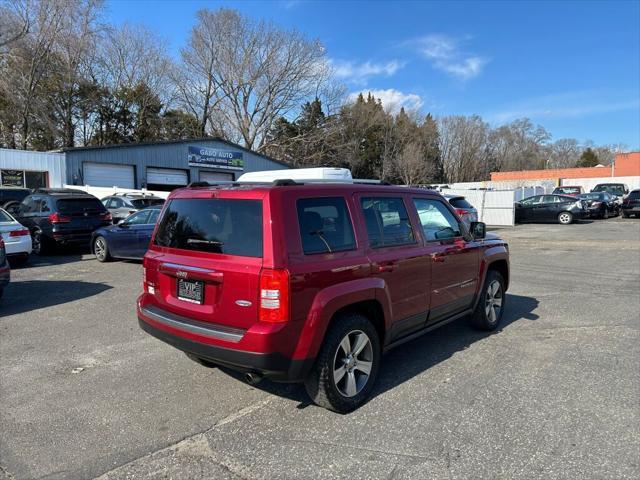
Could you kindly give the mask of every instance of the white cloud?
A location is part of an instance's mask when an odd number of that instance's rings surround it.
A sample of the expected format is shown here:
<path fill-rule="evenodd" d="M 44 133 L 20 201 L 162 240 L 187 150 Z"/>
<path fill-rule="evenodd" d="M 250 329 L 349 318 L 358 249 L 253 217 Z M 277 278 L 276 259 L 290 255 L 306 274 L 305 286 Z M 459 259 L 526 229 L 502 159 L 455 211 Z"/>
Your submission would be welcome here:
<path fill-rule="evenodd" d="M 364 84 L 368 78 L 375 76 L 384 76 L 388 77 L 393 75 L 399 70 L 404 67 L 404 63 L 397 60 L 393 60 L 385 63 L 377 63 L 368 61 L 363 63 L 358 63 L 349 61 L 331 60 L 330 63 L 336 76 L 356 84 Z"/>
<path fill-rule="evenodd" d="M 381 100 L 383 107 L 387 112 L 397 114 L 403 106 L 407 110 L 415 110 L 420 108 L 424 103 L 422 99 L 419 95 L 412 93 L 404 93 L 395 89 L 380 89 L 376 90 L 368 90 L 360 92 L 355 92 L 349 95 L 348 100 L 354 102 L 361 92 L 365 98 L 369 93 L 376 98 Z"/>
<path fill-rule="evenodd" d="M 446 35 L 438 34 L 433 34 L 415 40 L 410 43 L 427 59 L 432 62 L 434 67 L 451 75 L 463 80 L 467 80 L 477 76 L 481 73 L 488 60 L 480 56 L 468 53 L 461 50 L 460 46 L 461 40 Z"/>
<path fill-rule="evenodd" d="M 615 95 L 619 98 L 612 98 L 611 94 L 605 94 L 593 91 L 577 91 L 543 96 L 526 99 L 508 106 L 501 110 L 489 114 L 488 118 L 490 122 L 503 123 L 525 117 L 537 120 L 547 118 L 575 118 L 598 114 L 629 110 L 640 108 L 640 99 L 626 98 Z M 632 97 L 637 95 L 628 95 Z"/>

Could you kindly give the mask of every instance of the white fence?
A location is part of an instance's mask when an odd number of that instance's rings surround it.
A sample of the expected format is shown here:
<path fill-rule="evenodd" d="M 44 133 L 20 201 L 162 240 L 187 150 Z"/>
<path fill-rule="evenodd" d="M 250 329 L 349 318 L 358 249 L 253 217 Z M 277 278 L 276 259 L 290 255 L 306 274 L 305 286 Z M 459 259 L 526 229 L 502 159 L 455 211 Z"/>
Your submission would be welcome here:
<path fill-rule="evenodd" d="M 443 189 L 441 193 L 449 195 L 460 195 L 465 197 L 478 211 L 478 220 L 483 222 L 491 226 L 512 226 L 515 224 L 514 205 L 516 194 L 515 190 L 476 190 L 454 189 Z"/>
<path fill-rule="evenodd" d="M 561 184 L 563 185 L 578 186 L 582 186 L 585 191 L 590 192 L 598 183 L 622 183 L 627 185 L 630 190 L 640 188 L 640 176 L 620 176 L 618 177 L 608 177 L 586 178 L 582 178 L 562 179 Z"/>
<path fill-rule="evenodd" d="M 77 185 L 64 185 L 64 188 L 78 189 L 85 191 L 90 194 L 95 196 L 100 199 L 107 196 L 113 195 L 117 193 L 140 193 L 151 194 L 166 199 L 170 193 L 165 191 L 152 191 L 144 189 L 139 189 L 139 190 L 116 187 L 97 187 L 86 185 L 81 186 Z"/>

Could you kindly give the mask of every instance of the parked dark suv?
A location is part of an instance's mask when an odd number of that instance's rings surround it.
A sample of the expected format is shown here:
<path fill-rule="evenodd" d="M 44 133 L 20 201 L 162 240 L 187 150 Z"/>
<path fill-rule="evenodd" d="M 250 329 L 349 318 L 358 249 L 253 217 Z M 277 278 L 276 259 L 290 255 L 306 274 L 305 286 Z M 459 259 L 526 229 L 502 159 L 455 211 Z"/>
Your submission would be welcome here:
<path fill-rule="evenodd" d="M 139 323 L 143 330 L 187 353 L 192 359 L 209 366 L 217 364 L 244 372 L 250 383 L 264 376 L 277 381 L 304 382 L 309 396 L 319 405 L 343 413 L 362 405 L 371 392 L 380 367 L 382 353 L 439 326 L 465 315 L 475 327 L 485 330 L 497 329 L 503 314 L 509 278 L 508 244 L 494 235 L 485 238 L 485 224 L 473 222 L 469 231 L 446 200 L 438 193 L 422 189 L 366 184 L 307 184 L 278 180 L 272 184 L 185 188 L 170 193 L 143 263 L 143 292 L 136 303 Z"/>
<path fill-rule="evenodd" d="M 629 218 L 632 214 L 639 218 L 640 214 L 640 189 L 636 189 L 631 191 L 627 197 L 623 202 L 621 209 L 624 218 Z"/>
<path fill-rule="evenodd" d="M 31 193 L 31 189 L 16 187 L 0 187 L 0 207 L 12 215 L 16 213 L 19 206 L 23 199 Z"/>
<path fill-rule="evenodd" d="M 66 189 L 41 189 L 24 199 L 15 218 L 31 232 L 34 254 L 44 254 L 50 252 L 57 246 L 71 244 L 89 244 L 92 232 L 98 228 L 112 223 L 111 215 L 97 198 L 80 190 Z"/>

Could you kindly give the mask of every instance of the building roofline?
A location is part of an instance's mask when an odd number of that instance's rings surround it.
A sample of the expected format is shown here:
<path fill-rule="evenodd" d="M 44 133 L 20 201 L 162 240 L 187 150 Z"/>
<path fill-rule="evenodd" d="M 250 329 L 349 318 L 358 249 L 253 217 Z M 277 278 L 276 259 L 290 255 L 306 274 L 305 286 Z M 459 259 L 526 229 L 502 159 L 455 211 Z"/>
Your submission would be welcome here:
<path fill-rule="evenodd" d="M 58 150 L 55 152 L 72 152 L 86 150 L 94 150 L 116 148 L 139 147 L 157 145 L 173 144 L 206 141 L 215 141 L 220 142 L 249 153 L 263 157 L 271 161 L 282 165 L 291 168 L 290 165 L 280 160 L 275 159 L 267 155 L 256 152 L 233 142 L 227 140 L 220 137 L 200 137 L 196 138 L 169 140 L 164 140 L 144 142 L 137 142 L 117 144 L 89 146 L 73 147 L 69 147 Z"/>

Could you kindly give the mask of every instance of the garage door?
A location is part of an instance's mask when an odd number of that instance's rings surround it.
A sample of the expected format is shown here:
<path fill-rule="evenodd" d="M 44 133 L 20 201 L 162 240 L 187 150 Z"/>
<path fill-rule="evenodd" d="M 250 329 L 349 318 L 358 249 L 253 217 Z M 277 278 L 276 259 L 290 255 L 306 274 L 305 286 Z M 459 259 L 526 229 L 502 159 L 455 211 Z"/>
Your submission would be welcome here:
<path fill-rule="evenodd" d="M 171 169 L 155 168 L 147 167 L 147 184 L 179 186 L 183 186 L 188 184 L 188 176 L 186 170 Z"/>
<path fill-rule="evenodd" d="M 200 171 L 199 176 L 199 180 L 211 183 L 214 183 L 218 181 L 234 181 L 234 173 L 218 172 L 214 172 Z"/>
<path fill-rule="evenodd" d="M 100 163 L 85 162 L 83 166 L 84 184 L 92 186 L 103 187 L 109 187 L 118 186 L 116 187 L 135 189 L 134 167 L 130 165 L 124 165 Z"/>

